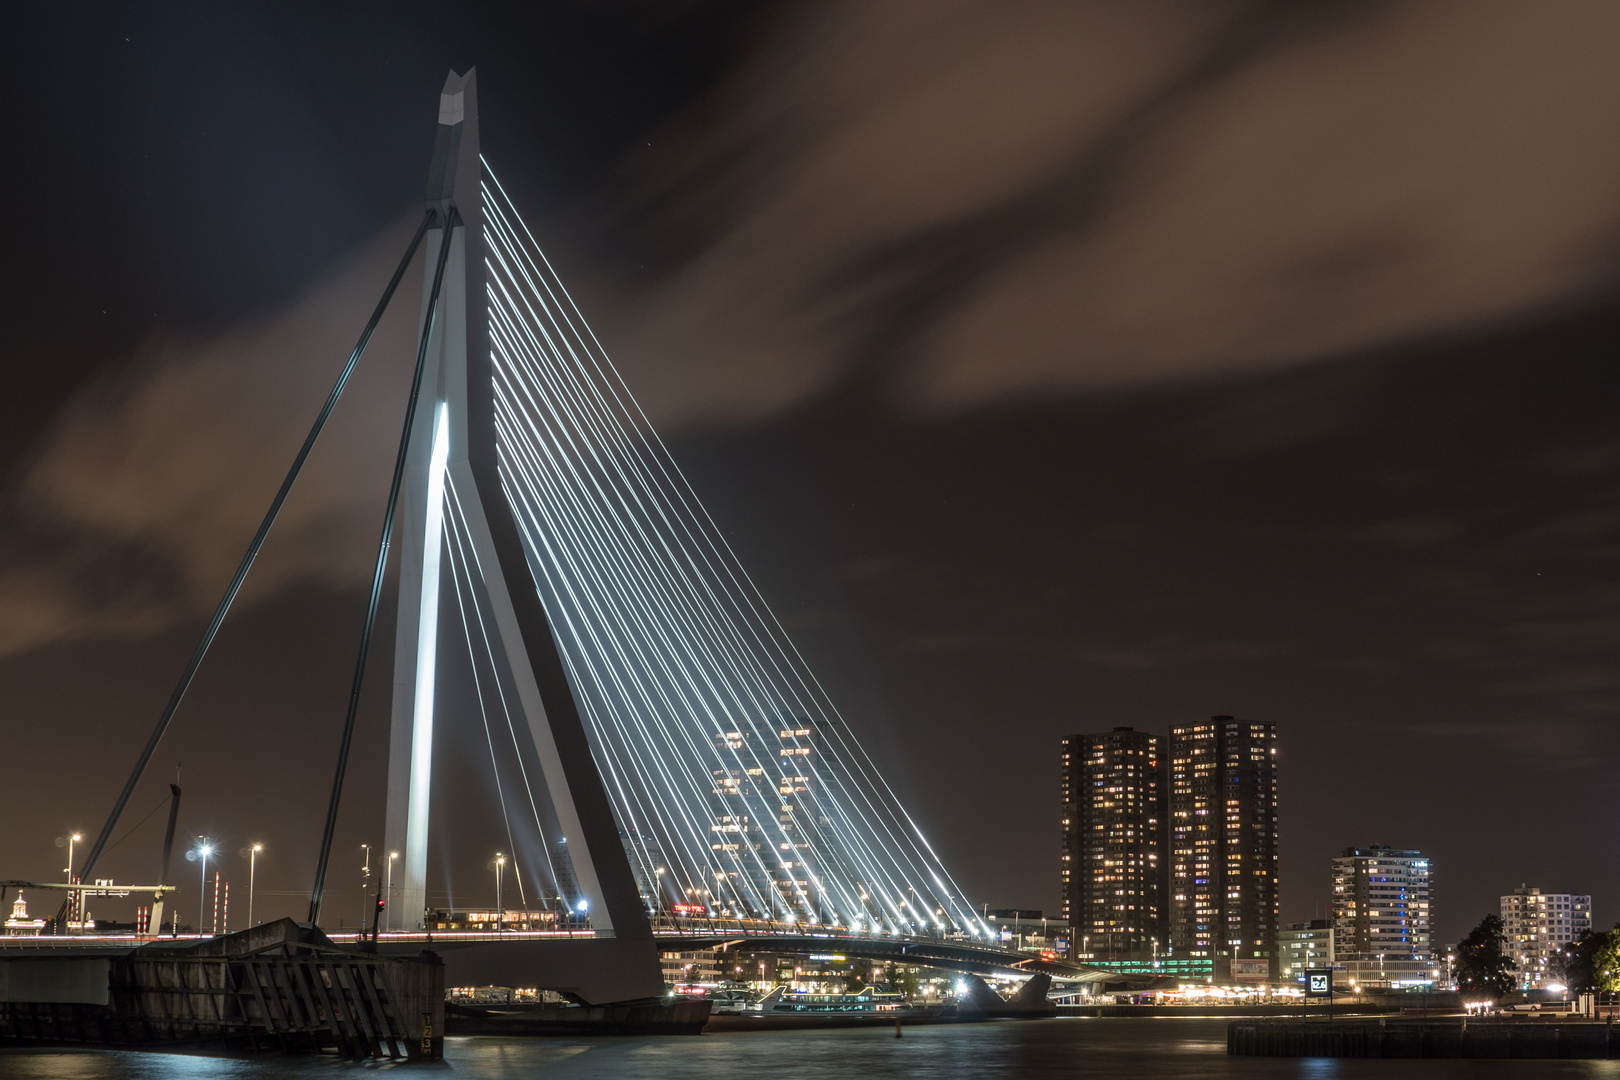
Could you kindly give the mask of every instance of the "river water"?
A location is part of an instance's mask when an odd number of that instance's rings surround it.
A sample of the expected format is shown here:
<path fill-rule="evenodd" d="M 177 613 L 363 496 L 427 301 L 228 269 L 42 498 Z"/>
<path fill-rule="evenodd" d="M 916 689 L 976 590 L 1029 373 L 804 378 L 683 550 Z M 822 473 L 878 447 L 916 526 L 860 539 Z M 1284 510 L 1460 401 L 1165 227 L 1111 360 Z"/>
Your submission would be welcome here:
<path fill-rule="evenodd" d="M 752 1032 L 694 1037 L 591 1039 L 449 1038 L 444 1067 L 354 1065 L 327 1058 L 260 1056 L 251 1058 L 100 1051 L 0 1051 L 0 1076 L 7 1080 L 154 1080 L 220 1078 L 240 1080 L 373 1075 L 379 1071 L 484 1078 L 598 1080 L 724 1080 L 934 1078 L 1092 1078 L 1114 1080 L 1181 1080 L 1273 1078 L 1404 1080 L 1409 1077 L 1498 1078 L 1515 1080 L 1620 1078 L 1620 1061 L 1449 1061 L 1232 1058 L 1225 1053 L 1226 1020 L 1177 1018 L 1060 1019 L 907 1028 L 899 1040 L 890 1029 Z"/>

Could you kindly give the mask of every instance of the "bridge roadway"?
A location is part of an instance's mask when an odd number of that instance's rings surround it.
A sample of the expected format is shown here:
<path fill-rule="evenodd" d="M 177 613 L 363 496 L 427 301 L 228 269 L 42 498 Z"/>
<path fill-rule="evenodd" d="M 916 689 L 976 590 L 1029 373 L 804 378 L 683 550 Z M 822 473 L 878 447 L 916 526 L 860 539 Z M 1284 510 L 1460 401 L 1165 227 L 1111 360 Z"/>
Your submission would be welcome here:
<path fill-rule="evenodd" d="M 845 957 L 910 964 L 979 975 L 1017 975 L 1048 974 L 1059 983 L 1094 983 L 1121 980 L 1121 974 L 1102 968 L 935 937 L 853 934 L 839 928 L 807 933 L 804 926 L 740 925 L 733 921 L 680 920 L 680 926 L 661 919 L 655 929 L 655 943 L 661 952 L 681 952 L 723 947 L 726 951 L 840 955 Z M 377 944 L 380 952 L 407 956 L 428 947 L 445 955 L 472 948 L 487 954 L 489 946 L 509 945 L 517 955 L 550 945 L 569 951 L 588 941 L 609 941 L 588 928 L 555 930 L 497 932 L 452 930 L 382 933 Z M 70 935 L 0 937 L 0 949 L 63 950 L 96 955 L 103 949 L 125 949 L 158 940 L 155 936 L 120 934 L 76 934 Z M 334 944 L 356 944 L 361 935 L 339 931 L 328 933 Z M 178 941 L 197 941 L 211 935 L 181 934 Z M 161 940 L 178 940 L 166 935 Z"/>

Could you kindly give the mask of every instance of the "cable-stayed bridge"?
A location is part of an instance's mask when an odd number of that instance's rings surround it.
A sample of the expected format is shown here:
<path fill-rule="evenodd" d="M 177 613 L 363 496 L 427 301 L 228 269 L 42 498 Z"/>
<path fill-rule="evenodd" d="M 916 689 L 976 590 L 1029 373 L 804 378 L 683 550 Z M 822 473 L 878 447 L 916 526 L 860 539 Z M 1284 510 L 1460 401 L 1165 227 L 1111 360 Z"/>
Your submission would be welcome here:
<path fill-rule="evenodd" d="M 313 887 L 308 919 L 317 923 L 376 615 L 397 532 L 399 610 L 394 653 L 386 850 L 398 853 L 372 936 L 381 949 L 443 949 L 454 981 L 563 988 L 593 1002 L 646 998 L 662 993 L 658 947 L 776 938 L 784 950 L 841 944 L 841 952 L 985 971 L 1043 968 L 1074 977 L 1084 970 L 1002 951 L 804 661 L 606 354 L 478 147 L 476 82 L 471 72 L 450 76 L 442 92 L 425 214 L 80 872 L 89 876 L 378 322 L 420 251 L 424 268 L 417 355 Z M 511 856 L 502 907 L 526 913 L 515 931 L 498 921 L 493 941 L 432 928 L 426 902 L 436 713 L 476 713 Z M 438 667 L 453 650 L 472 673 L 472 701 L 444 701 Z"/>

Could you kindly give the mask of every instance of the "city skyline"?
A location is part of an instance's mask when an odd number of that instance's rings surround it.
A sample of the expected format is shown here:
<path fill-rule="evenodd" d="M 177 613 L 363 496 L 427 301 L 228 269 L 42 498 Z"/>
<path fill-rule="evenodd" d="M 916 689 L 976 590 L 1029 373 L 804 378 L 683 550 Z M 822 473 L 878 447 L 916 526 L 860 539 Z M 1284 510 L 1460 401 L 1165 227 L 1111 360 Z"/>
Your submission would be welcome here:
<path fill-rule="evenodd" d="M 566 6 L 458 11 L 453 34 L 423 13 L 303 11 L 292 35 L 283 11 L 249 4 L 188 16 L 169 10 L 23 13 L 17 83 L 28 163 L 4 181 L 21 215 L 3 301 L 17 384 L 1 407 L 0 690 L 12 719 L 0 861 L 25 878 L 60 866 L 54 839 L 98 827 L 293 447 L 411 225 L 433 132 L 410 102 L 430 101 L 447 68 L 479 64 L 492 117 L 485 143 L 693 483 L 905 807 L 974 903 L 1055 911 L 1053 748 L 1076 730 L 1161 730 L 1224 714 L 1279 725 L 1280 918 L 1311 916 L 1327 853 L 1373 839 L 1411 846 L 1447 868 L 1439 937 L 1454 941 L 1522 880 L 1594 897 L 1596 925 L 1613 921 L 1620 871 L 1588 854 L 1610 840 L 1616 697 L 1614 342 L 1620 339 L 1609 178 L 1607 37 L 1574 8 L 1539 20 L 1492 9 L 1440 18 L 1398 6 L 1343 15 L 1229 16 L 1002 13 L 871 14 L 718 4 L 657 17 Z M 302 906 L 320 822 L 411 344 L 410 318 L 388 321 L 153 766 L 129 807 L 134 835 L 99 868 L 125 882 L 154 872 L 167 782 L 182 772 L 181 834 L 218 838 L 227 877 L 245 879 L 251 842 L 267 913 Z M 460 811 L 433 834 L 428 893 L 449 903 L 493 888 L 483 864 L 507 846 L 479 753 L 450 748 L 436 773 Z M 335 850 L 381 845 L 387 694 L 361 701 L 352 783 Z M 1475 792 L 1527 789 L 1591 833 L 1546 838 L 1533 820 L 1476 827 Z M 1511 62 L 1529 39 L 1563 62 Z M 1422 106 L 1390 111 L 1368 84 Z M 469 671 L 446 670 L 445 691 L 466 692 Z M 446 727 L 482 739 L 472 715 Z M 904 79 L 880 57 L 910 56 Z"/>

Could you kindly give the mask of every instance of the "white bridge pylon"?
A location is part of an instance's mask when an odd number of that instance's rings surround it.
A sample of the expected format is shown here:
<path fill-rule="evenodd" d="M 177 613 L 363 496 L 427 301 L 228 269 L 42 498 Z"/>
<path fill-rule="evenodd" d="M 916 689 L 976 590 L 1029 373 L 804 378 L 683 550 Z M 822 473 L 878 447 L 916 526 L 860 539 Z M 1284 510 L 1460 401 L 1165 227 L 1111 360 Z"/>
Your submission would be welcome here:
<path fill-rule="evenodd" d="M 480 383 L 488 397 L 488 362 L 479 365 L 476 351 L 486 339 L 475 77 L 451 75 L 442 93 L 429 201 L 458 212 L 453 222 L 446 212 L 426 239 L 422 311 L 428 312 L 433 267 L 447 235 L 452 249 L 446 263 L 437 318 L 426 360 L 401 499 L 400 603 L 396 636 L 385 850 L 401 852 L 403 865 L 396 868 L 384 916 L 388 929 L 413 930 L 424 926 L 436 667 L 446 482 L 456 490 L 508 673 L 535 747 L 560 828 L 568 839 L 573 871 L 596 931 L 616 935 L 615 916 L 623 917 L 622 904 L 610 903 L 596 864 L 603 857 L 601 823 L 582 820 L 573 789 L 578 779 L 564 763 L 505 574 L 509 566 L 496 544 L 485 505 L 508 514 L 504 495 L 488 488 L 489 473 L 479 477 L 470 435 L 478 417 L 469 407 L 469 353 L 487 375 Z M 533 592 L 525 566 L 519 586 Z M 544 635 L 537 648 L 552 649 L 548 631 Z M 607 858 L 624 862 L 622 851 L 608 851 Z M 616 830 L 607 829 L 607 838 L 617 848 Z M 644 917 L 639 936 L 648 934 Z"/>

